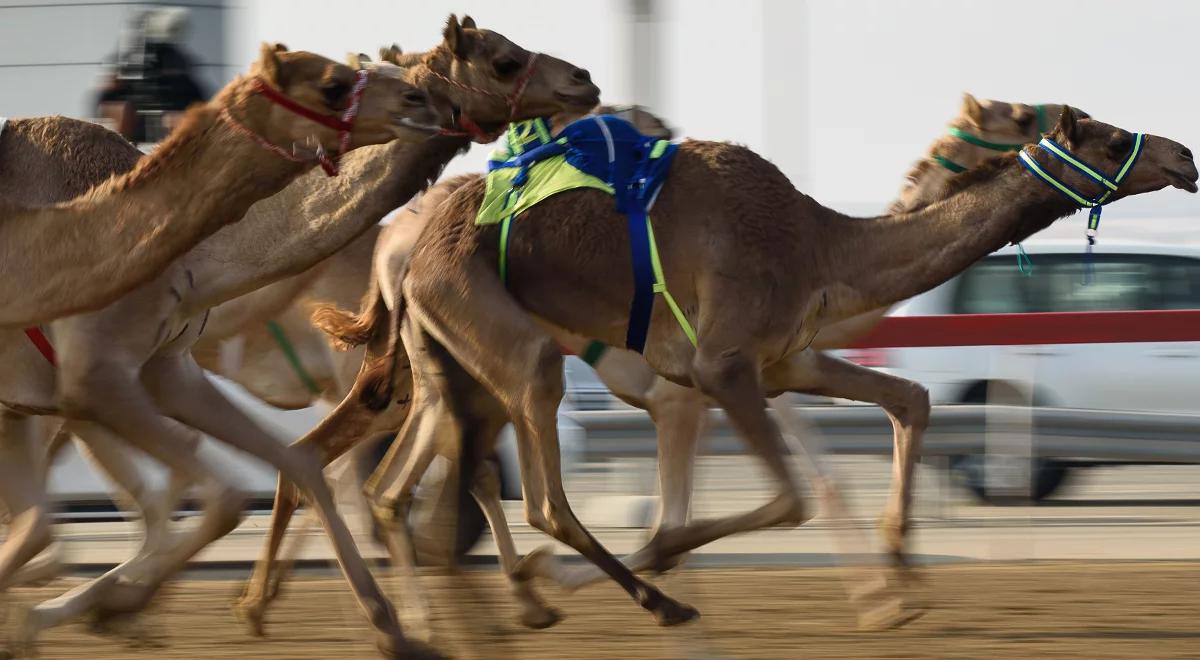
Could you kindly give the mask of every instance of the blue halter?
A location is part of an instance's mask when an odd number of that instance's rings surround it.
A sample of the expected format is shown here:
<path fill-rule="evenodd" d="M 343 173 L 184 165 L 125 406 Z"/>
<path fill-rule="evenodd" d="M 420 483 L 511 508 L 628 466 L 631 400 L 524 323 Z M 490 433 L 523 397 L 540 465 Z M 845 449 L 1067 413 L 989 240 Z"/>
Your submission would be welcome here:
<path fill-rule="evenodd" d="M 1138 159 L 1144 147 L 1145 135 L 1137 132 L 1134 136 L 1134 143 L 1131 152 L 1117 173 L 1111 178 L 1107 177 L 1049 137 L 1044 137 L 1037 145 L 1049 154 L 1084 176 L 1100 185 L 1101 191 L 1090 197 L 1085 196 L 1074 188 L 1050 174 L 1024 149 L 1019 154 L 1020 162 L 1035 176 L 1083 208 L 1090 208 L 1086 238 L 1087 269 L 1085 276 L 1085 283 L 1090 282 L 1092 273 L 1092 255 L 1103 207 L 1117 190 Z"/>

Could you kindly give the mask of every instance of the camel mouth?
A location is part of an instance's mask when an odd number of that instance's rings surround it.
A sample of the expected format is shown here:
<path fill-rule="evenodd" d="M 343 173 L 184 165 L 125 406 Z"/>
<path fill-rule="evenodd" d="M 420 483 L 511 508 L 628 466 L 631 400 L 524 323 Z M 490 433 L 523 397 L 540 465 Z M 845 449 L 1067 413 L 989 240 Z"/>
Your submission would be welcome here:
<path fill-rule="evenodd" d="M 441 130 L 440 126 L 434 124 L 430 124 L 417 121 L 408 117 L 400 117 L 395 121 L 398 125 L 406 128 L 423 132 L 435 133 Z"/>
<path fill-rule="evenodd" d="M 555 97 L 569 105 L 574 107 L 590 109 L 599 104 L 600 100 L 600 96 L 598 91 L 591 91 L 581 94 L 568 94 L 560 92 L 555 92 Z"/>
<path fill-rule="evenodd" d="M 1197 184 L 1198 173 L 1194 170 L 1192 172 L 1186 173 L 1175 171 L 1167 171 L 1168 177 L 1171 181 L 1174 187 L 1185 190 L 1191 193 L 1197 193 L 1200 189 Z"/>

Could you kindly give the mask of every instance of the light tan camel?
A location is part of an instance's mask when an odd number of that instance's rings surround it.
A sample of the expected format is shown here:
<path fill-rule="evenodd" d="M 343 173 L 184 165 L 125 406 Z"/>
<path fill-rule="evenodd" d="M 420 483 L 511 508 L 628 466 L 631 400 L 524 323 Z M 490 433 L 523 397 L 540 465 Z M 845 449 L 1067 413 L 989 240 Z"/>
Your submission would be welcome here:
<path fill-rule="evenodd" d="M 301 136 L 297 118 L 337 152 L 399 137 L 425 142 L 439 119 L 424 93 L 399 78 L 356 73 L 350 68 L 307 53 L 286 53 L 279 47 L 265 47 L 251 79 L 234 81 L 209 104 L 192 109 L 184 126 L 131 171 L 71 202 L 25 211 L 26 221 L 92 212 L 107 223 L 120 224 L 124 215 L 145 213 L 169 218 L 190 215 L 240 218 L 255 200 L 273 194 L 316 162 L 290 153 L 286 159 L 266 148 L 289 133 L 269 128 L 268 117 Z M 76 346 L 65 340 L 59 346 L 62 369 L 58 374 L 39 354 L 35 360 L 14 330 L 8 328 L 5 351 L 14 366 L 13 379 L 3 386 L 5 444 L 10 453 L 3 466 L 3 498 L 17 514 L 12 534 L 0 555 L 0 575 L 8 575 L 49 540 L 43 496 L 32 472 L 16 456 L 27 455 L 31 438 L 24 413 L 61 411 L 80 422 L 71 429 L 86 438 L 106 436 L 108 429 L 93 421 L 136 424 L 136 417 L 122 416 L 114 405 L 99 405 L 78 393 L 81 384 L 105 371 L 93 367 L 74 372 Z M 315 120 L 325 116 L 278 92 L 320 98 L 324 108 L 357 107 L 353 131 L 324 129 Z M 239 497 L 229 490 L 205 522 L 210 534 L 236 521 Z M 95 320 L 95 314 L 56 320 L 49 331 L 65 335 Z M 121 347 L 102 345 L 96 348 L 98 360 L 123 371 Z M 188 284 L 177 272 L 171 280 L 157 282 L 156 294 L 171 296 Z M 155 447 L 158 456 L 172 458 L 171 443 L 157 445 L 152 435 L 139 433 L 136 442 Z M 195 438 L 179 426 L 170 426 L 178 449 L 186 453 Z M 173 463 L 197 476 L 204 467 L 180 455 Z M 75 157 L 87 157 L 89 148 L 104 149 L 114 142 L 76 144 Z M 176 339 L 166 336 L 164 322 L 151 342 L 169 344 Z M 137 367 L 110 383 L 137 382 Z M 190 175 L 192 166 L 213 173 L 195 182 Z M 291 109 L 277 112 L 272 106 L 281 103 L 303 109 L 303 118 Z M 136 302 L 121 307 L 125 313 L 140 311 Z M 74 219 L 77 227 L 88 228 L 87 217 Z M 55 379 L 61 376 L 62 396 L 55 393 Z M 128 402 L 127 393 L 114 393 L 118 401 Z M 68 179 L 59 189 L 68 189 L 78 182 Z M 259 95 L 271 95 L 273 100 L 258 100 Z M 265 126 L 256 133 L 248 125 Z M 53 188 L 45 182 L 39 182 L 45 191 Z M 157 420 L 157 412 L 146 413 Z"/>
<path fill-rule="evenodd" d="M 220 227 L 238 220 L 251 203 L 275 193 L 307 168 L 308 154 L 333 153 L 413 134 L 414 109 L 424 112 L 425 97 L 402 82 L 377 80 L 356 92 L 355 71 L 311 54 L 279 52 L 267 46 L 253 76 L 237 80 L 192 113 L 188 122 L 132 175 L 116 179 L 83 197 L 50 207 L 28 207 L 11 199 L 0 201 L 0 238 L 6 250 L 0 272 L 0 326 L 27 325 L 102 306 L 161 272 L 168 263 Z M 60 117 L 9 121 L 0 140 L 0 160 L 40 172 L 50 180 L 98 182 L 88 175 L 113 166 L 127 166 L 137 154 L 130 144 L 100 128 L 90 129 Z M 346 127 L 339 117 L 354 102 L 353 130 L 336 130 L 278 104 L 297 103 L 304 113 Z M 24 190 L 4 181 L 17 200 L 43 192 L 50 182 Z M 77 153 L 106 154 L 84 165 Z"/>
<path fill-rule="evenodd" d="M 307 452 L 288 452 L 235 409 L 206 382 L 187 351 L 203 329 L 206 308 L 283 277 L 303 271 L 336 251 L 421 187 L 466 143 L 462 137 L 434 139 L 409 149 L 349 155 L 343 166 L 354 187 L 306 181 L 290 199 L 279 196 L 256 206 L 257 217 L 217 233 L 179 260 L 154 289 L 147 287 L 78 323 L 66 318 L 51 326 L 62 357 L 59 389 L 90 404 L 84 409 L 122 419 L 119 405 L 97 406 L 97 400 L 139 387 L 121 374 L 128 368 L 114 362 L 139 364 L 143 382 L 156 388 L 160 405 L 189 425 L 245 449 L 282 469 L 283 476 L 305 490 L 320 489 L 314 496 L 331 532 L 355 587 L 387 649 L 408 649 L 390 607 L 360 560 L 342 521 L 333 512 L 327 490 Z M 464 119 L 469 116 L 482 130 L 520 118 L 594 104 L 598 93 L 586 72 L 555 58 L 526 51 L 497 34 L 451 19 L 442 45 L 424 57 L 413 57 L 407 73 L 426 82 L 435 95 L 448 99 Z M 106 590 L 99 609 L 124 611 L 141 609 L 164 579 L 224 528 L 215 524 L 204 534 L 191 535 L 194 543 L 180 546 L 136 581 L 97 583 Z M 176 427 L 155 419 L 142 421 L 142 437 L 170 438 Z M 31 611 L 29 630 L 44 628 L 47 620 L 63 620 L 58 614 L 40 607 Z M 170 464 L 180 477 L 195 479 L 204 466 L 182 466 L 178 460 Z"/>
<path fill-rule="evenodd" d="M 623 400 L 650 411 L 659 428 L 661 513 L 655 531 L 684 525 L 690 505 L 693 462 L 708 403 L 700 392 L 656 377 L 639 354 L 621 349 L 609 349 L 596 366 L 600 378 Z M 408 254 L 437 203 L 473 178 L 461 177 L 437 185 L 422 198 L 409 204 L 400 221 L 386 229 L 376 254 L 377 283 L 382 301 L 390 308 L 395 300 L 393 282 L 404 267 Z M 344 400 L 328 420 L 299 442 L 326 447 L 350 447 L 356 442 L 400 429 L 409 409 L 406 405 L 393 404 L 376 417 L 354 395 Z M 990 142 L 1018 139 L 1023 142 L 1036 139 L 1037 125 L 1026 120 L 1037 115 L 1035 106 L 976 100 L 967 94 L 959 117 L 950 123 Z M 473 490 L 488 516 L 501 550 L 501 561 L 512 579 L 517 560 L 498 500 L 490 501 L 496 485 L 486 466 Z M 520 606 L 522 621 L 535 628 L 554 624 L 558 615 L 534 596 L 523 578 L 511 584 Z M 834 347 L 861 334 L 881 313 L 869 313 L 822 330 L 815 344 Z M 588 565 L 567 572 L 546 555 L 535 567 L 538 573 L 573 589 L 595 578 L 596 570 Z M 987 150 L 960 140 L 947 141 L 939 138 L 928 152 L 975 164 L 982 161 Z M 329 311 L 323 313 L 344 344 L 365 340 L 370 319 L 338 318 Z M 297 500 L 280 491 L 268 545 L 278 548 Z M 926 196 L 945 194 L 946 179 L 918 165 L 910 176 L 909 186 L 921 189 Z M 275 594 L 287 568 L 272 574 L 271 553 L 256 567 L 255 580 L 271 580 L 271 586 L 261 588 L 260 593 Z M 632 117 L 640 131 L 660 137 L 671 137 L 660 120 L 644 113 Z M 381 475 L 401 469 L 396 463 L 382 466 L 377 481 L 401 498 L 411 491 Z M 582 355 L 588 340 L 550 329 L 558 343 Z M 644 570 L 648 550 L 644 549 L 626 559 L 634 570 Z M 832 483 L 823 483 L 830 509 L 839 506 Z M 408 455 L 411 465 L 426 465 L 433 456 Z M 402 468 L 411 480 L 421 477 L 417 467 Z M 1054 117 L 1063 110 L 1061 105 L 1043 106 Z M 389 518 L 406 519 L 403 507 Z M 378 309 L 376 302 L 369 299 L 367 310 Z M 881 614 L 865 611 L 864 619 Z"/>
<path fill-rule="evenodd" d="M 1012 156 L 995 158 L 955 180 L 950 197 L 914 212 L 864 219 L 846 218 L 796 191 L 778 170 L 742 146 L 705 142 L 684 142 L 654 209 L 655 231 L 668 282 L 700 338 L 695 349 L 661 305 L 654 316 L 645 357 L 659 375 L 694 386 L 719 403 L 779 484 L 779 494 L 764 506 L 731 520 L 694 522 L 659 534 L 654 543 L 656 561 L 666 559 L 731 533 L 807 520 L 796 477 L 784 459 L 781 434 L 766 414 L 764 396 L 786 390 L 857 399 L 882 384 L 884 408 L 902 430 L 895 457 L 896 481 L 909 478 L 919 447 L 915 442 L 927 422 L 928 398 L 921 387 L 807 349 L 822 326 L 897 302 L 935 286 L 1006 243 L 1022 240 L 1077 208 L 1057 191 L 1034 178 Z M 477 430 L 508 417 L 517 429 L 528 521 L 588 557 L 663 623 L 681 623 L 697 614 L 635 577 L 591 536 L 572 514 L 561 485 L 554 417 L 562 391 L 561 354 L 543 324 L 617 345 L 624 335 L 631 278 L 623 220 L 605 195 L 583 190 L 558 194 L 523 215 L 510 236 L 508 287 L 502 285 L 495 270 L 498 231 L 473 224 L 484 186 L 476 181 L 459 188 L 438 210 L 415 247 L 402 286 L 408 321 L 402 333 L 413 377 L 414 414 L 406 421 L 402 442 L 416 438 L 427 413 L 450 414 L 457 433 L 467 435 L 467 452 L 479 451 Z M 1190 150 L 1166 138 L 1147 136 L 1140 158 L 1114 198 L 1173 186 L 1195 192 L 1197 173 Z M 1131 133 L 1064 111 L 1052 135 L 1072 152 L 1106 172 L 1116 172 L 1134 148 Z M 1037 147 L 1027 147 L 1043 169 L 1090 194 L 1096 188 Z M 910 493 L 902 493 L 885 512 L 884 527 L 899 539 L 907 529 Z"/>

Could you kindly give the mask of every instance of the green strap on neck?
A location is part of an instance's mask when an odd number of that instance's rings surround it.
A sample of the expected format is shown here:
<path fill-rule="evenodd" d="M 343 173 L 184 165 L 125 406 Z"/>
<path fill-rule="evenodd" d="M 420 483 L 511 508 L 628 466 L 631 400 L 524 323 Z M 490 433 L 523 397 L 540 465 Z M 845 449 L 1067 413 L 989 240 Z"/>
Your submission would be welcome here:
<path fill-rule="evenodd" d="M 595 367 L 601 358 L 606 352 L 608 347 L 601 342 L 593 340 L 588 343 L 583 352 L 579 356 L 584 362 L 590 366 Z"/>
<path fill-rule="evenodd" d="M 944 168 L 956 174 L 966 171 L 968 168 L 958 164 L 948 158 L 945 157 L 938 154 L 933 154 L 932 159 Z"/>
<path fill-rule="evenodd" d="M 266 322 L 270 333 L 294 371 L 308 391 L 315 395 L 321 395 L 323 391 L 304 368 L 294 348 L 283 329 L 275 320 Z"/>
<path fill-rule="evenodd" d="M 995 143 L 984 140 L 956 127 L 951 127 L 947 129 L 949 134 L 970 144 L 986 149 L 996 151 L 1018 151 L 1023 148 L 1024 144 L 1000 143 Z"/>

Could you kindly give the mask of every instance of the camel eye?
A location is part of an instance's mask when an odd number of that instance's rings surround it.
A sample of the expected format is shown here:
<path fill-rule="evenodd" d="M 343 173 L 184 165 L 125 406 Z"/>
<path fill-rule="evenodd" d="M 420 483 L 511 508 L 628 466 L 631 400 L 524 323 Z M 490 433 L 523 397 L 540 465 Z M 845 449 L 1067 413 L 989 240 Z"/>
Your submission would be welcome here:
<path fill-rule="evenodd" d="M 321 92 L 328 106 L 337 109 L 344 105 L 345 98 L 349 94 L 352 84 L 336 81 L 325 82 L 321 87 Z"/>
<path fill-rule="evenodd" d="M 1108 149 L 1111 156 L 1115 158 L 1122 156 L 1131 150 L 1133 141 L 1131 136 L 1127 133 L 1122 132 L 1121 134 L 1113 138 L 1109 143 Z"/>
<path fill-rule="evenodd" d="M 493 66 L 496 73 L 500 78 L 508 77 L 515 74 L 521 67 L 521 63 L 510 57 L 501 57 L 493 61 Z"/>

